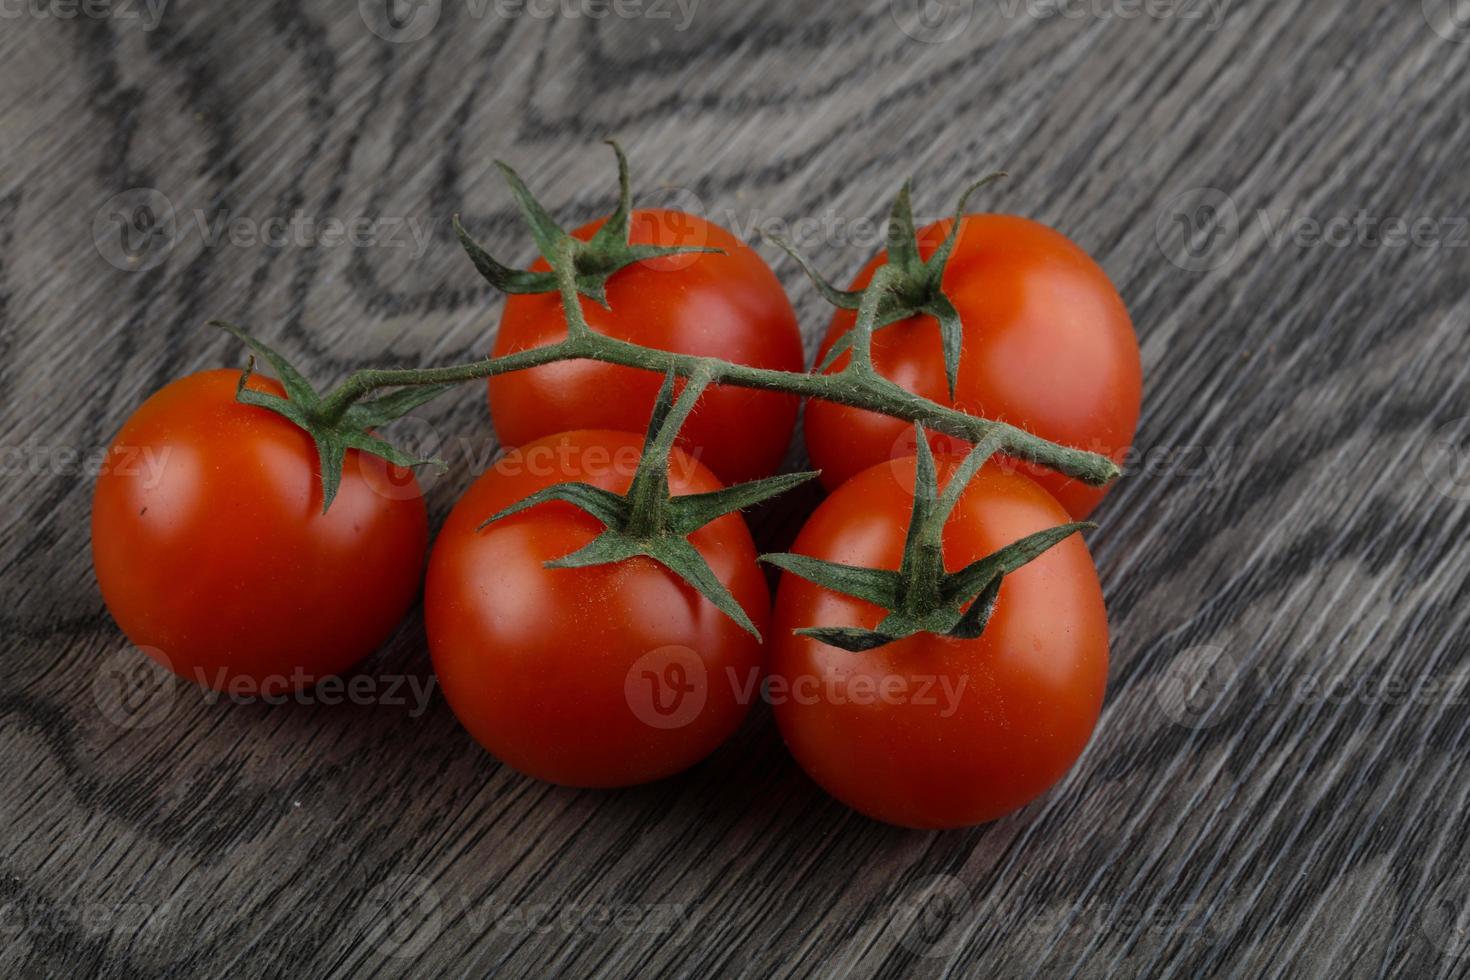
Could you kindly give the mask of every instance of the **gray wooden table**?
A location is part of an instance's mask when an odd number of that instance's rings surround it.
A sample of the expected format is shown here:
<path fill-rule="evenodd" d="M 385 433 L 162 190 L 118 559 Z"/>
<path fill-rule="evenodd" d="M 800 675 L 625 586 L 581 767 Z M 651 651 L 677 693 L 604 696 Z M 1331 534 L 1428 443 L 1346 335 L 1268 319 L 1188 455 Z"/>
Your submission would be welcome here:
<path fill-rule="evenodd" d="M 709 974 L 1429 976 L 1470 975 L 1468 563 L 1470 555 L 1470 228 L 1470 23 L 1454 0 L 1065 0 L 864 3 L 430 0 L 386 20 L 380 4 L 118 0 L 110 9 L 54 2 L 0 10 L 0 442 L 4 455 L 0 825 L 3 976 Z M 836 275 L 858 266 L 897 183 L 914 174 L 918 211 L 937 216 L 972 176 L 1009 169 L 992 205 L 1055 224 L 1093 253 L 1115 279 L 1137 322 L 1147 379 L 1137 458 L 1090 537 L 1109 599 L 1114 651 L 1107 704 L 1088 753 L 1061 786 L 1018 814 L 970 832 L 906 833 L 859 818 L 819 792 L 786 756 L 765 708 L 717 755 L 684 776 L 628 792 L 574 792 L 521 779 L 471 743 L 433 688 L 419 611 L 366 666 L 371 704 L 232 704 L 184 687 L 118 694 L 136 658 L 103 609 L 88 562 L 89 462 L 144 396 L 181 372 L 242 362 L 242 350 L 201 325 L 214 315 L 247 323 L 326 384 L 365 364 L 446 363 L 487 350 L 500 308 L 454 245 L 447 218 L 461 209 L 496 253 L 527 259 L 530 249 L 491 158 L 514 161 L 562 217 L 587 219 L 612 205 L 606 134 L 628 146 L 641 201 L 695 207 L 749 239 L 786 227 Z M 439 446 L 455 466 L 428 491 L 437 523 L 494 448 L 480 387 L 472 386 L 395 425 L 401 438 Z M 762 245 L 794 297 L 810 345 L 829 314 L 789 261 Z M 813 494 L 759 516 L 765 542 L 782 542 L 814 501 Z M 314 231 L 330 220 L 367 221 L 359 244 L 326 244 Z"/>

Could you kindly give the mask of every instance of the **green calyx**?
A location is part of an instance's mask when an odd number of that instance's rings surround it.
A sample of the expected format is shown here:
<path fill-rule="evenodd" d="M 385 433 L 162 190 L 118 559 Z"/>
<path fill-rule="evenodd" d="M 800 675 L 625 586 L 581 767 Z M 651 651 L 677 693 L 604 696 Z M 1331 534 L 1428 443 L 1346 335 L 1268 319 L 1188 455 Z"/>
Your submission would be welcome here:
<path fill-rule="evenodd" d="M 911 182 L 905 182 L 891 208 L 888 226 L 886 260 L 882 267 L 891 270 L 876 314 L 875 330 L 920 314 L 930 315 L 937 321 L 940 331 L 950 398 L 954 396 L 962 344 L 962 325 L 959 313 L 943 291 L 941 283 L 972 193 L 1007 174 L 998 171 L 972 184 L 960 197 L 951 226 L 944 240 L 927 261 L 922 259 L 911 204 Z M 830 283 L 788 241 L 772 236 L 772 241 L 787 252 L 800 266 L 827 301 L 842 309 L 859 310 L 865 290 L 841 290 Z M 838 338 L 817 370 L 825 371 L 854 344 L 851 331 Z"/>
<path fill-rule="evenodd" d="M 414 458 L 373 434 L 372 430 L 402 416 L 451 388 L 451 384 L 404 388 L 368 401 L 356 401 L 336 413 L 308 382 L 283 356 L 231 323 L 216 320 L 209 323 L 237 337 L 271 365 L 287 394 L 283 397 L 247 388 L 256 361 L 252 354 L 240 377 L 235 400 L 272 411 L 300 427 L 314 440 L 318 452 L 323 500 L 322 512 L 326 514 L 339 490 L 347 449 L 353 449 L 382 458 L 405 469 L 427 464 L 447 469 L 443 460 Z"/>
<path fill-rule="evenodd" d="M 655 405 L 643 452 L 628 492 L 622 495 L 581 482 L 558 483 L 531 495 L 487 519 L 480 528 L 547 501 L 566 501 L 604 524 L 604 531 L 581 549 L 547 563 L 547 568 L 576 568 L 616 563 L 641 554 L 659 562 L 759 640 L 761 635 L 740 604 L 717 577 L 687 536 L 722 516 L 774 497 L 818 475 L 814 472 L 786 474 L 705 493 L 671 496 L 668 478 L 669 457 L 678 433 L 710 379 L 703 374 L 690 378 L 676 402 L 673 397 L 675 374 L 667 374 Z"/>
<path fill-rule="evenodd" d="M 899 571 L 852 566 L 790 553 L 764 555 L 762 560 L 823 587 L 867 601 L 889 612 L 874 630 L 843 627 L 808 627 L 796 631 L 830 645 L 853 652 L 872 649 L 921 632 L 960 639 L 974 639 L 982 634 L 993 612 L 1004 576 L 1025 565 L 1076 531 L 1096 527 L 1088 522 L 1070 523 L 1036 532 L 974 562 L 953 574 L 945 571 L 942 552 L 942 531 L 962 493 L 987 460 L 999 449 L 1000 440 L 986 437 L 968 454 L 940 494 L 935 461 L 922 427 L 916 427 L 918 448 L 913 507 Z"/>
<path fill-rule="evenodd" d="M 629 224 L 632 208 L 628 164 L 620 145 L 608 139 L 617 159 L 619 188 L 618 208 L 587 242 L 566 233 L 532 194 L 518 174 L 507 163 L 496 161 L 516 199 L 540 253 L 553 266 L 559 257 L 569 255 L 574 268 L 577 291 L 607 308 L 606 281 L 623 267 L 649 259 L 688 253 L 721 253 L 720 249 L 707 247 L 636 245 L 629 242 Z M 555 271 L 538 272 L 511 268 L 496 260 L 468 234 L 456 214 L 452 223 L 461 243 L 479 273 L 501 292 L 519 294 L 556 292 L 559 288 Z"/>

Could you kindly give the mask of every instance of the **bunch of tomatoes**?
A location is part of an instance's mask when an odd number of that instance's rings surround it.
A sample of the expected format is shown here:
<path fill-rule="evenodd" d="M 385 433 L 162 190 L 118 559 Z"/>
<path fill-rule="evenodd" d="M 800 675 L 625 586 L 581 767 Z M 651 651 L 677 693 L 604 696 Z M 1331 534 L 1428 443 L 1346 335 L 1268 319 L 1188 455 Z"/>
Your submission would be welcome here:
<path fill-rule="evenodd" d="M 909 827 L 950 828 L 991 820 L 1032 800 L 1059 780 L 1083 751 L 1101 709 L 1107 673 L 1108 624 L 1096 572 L 1084 542 L 1075 534 L 1003 578 L 985 630 L 973 639 L 922 631 L 866 650 L 843 649 L 796 630 L 814 626 L 874 629 L 889 610 L 785 572 L 772 598 L 749 528 L 737 510 L 687 533 L 687 541 L 755 628 L 747 629 L 647 553 L 605 563 L 549 565 L 590 546 L 606 528 L 596 516 L 563 500 L 547 500 L 486 525 L 486 519 L 558 484 L 577 483 L 624 495 L 632 484 L 662 379 L 653 371 L 590 360 L 565 360 L 490 378 L 490 413 L 505 454 L 465 491 L 430 546 L 428 511 L 412 472 L 350 445 L 341 457 L 341 483 L 324 512 L 320 446 L 288 417 L 242 400 L 242 391 L 284 397 L 278 380 L 234 370 L 207 370 L 168 383 L 127 419 L 110 452 L 159 459 L 161 470 L 105 466 L 94 493 L 93 565 L 107 606 L 127 637 L 177 674 L 210 687 L 310 683 L 348 670 L 382 644 L 422 593 L 432 665 L 451 708 L 476 740 L 503 762 L 532 777 L 579 787 L 620 787 L 669 776 L 701 761 L 736 730 L 755 699 L 766 698 L 795 761 L 832 795 L 870 817 Z M 1101 268 L 1061 233 L 1019 216 L 964 213 L 942 281 L 964 329 L 952 391 L 936 319 L 916 313 L 873 332 L 870 357 L 880 375 L 936 403 L 1121 460 L 1138 420 L 1141 378 L 1137 341 L 1122 301 Z M 578 297 L 592 330 L 646 347 L 783 371 L 806 370 L 797 319 L 782 286 L 761 255 L 723 228 L 691 213 L 639 208 L 628 217 L 630 245 L 676 246 L 695 238 L 711 251 L 638 260 L 607 276 L 604 297 Z M 792 552 L 856 568 L 897 570 L 903 565 L 919 468 L 913 426 L 879 413 L 813 399 L 804 406 L 805 444 L 829 494 L 804 523 Z M 706 494 L 778 471 L 802 407 L 794 394 L 717 384 L 704 391 L 667 458 L 670 495 Z M 943 526 L 943 567 L 951 573 L 1028 535 L 1089 514 L 1106 490 L 998 455 L 973 476 Z M 555 292 L 508 295 L 493 346 L 497 357 L 566 339 L 563 304 Z M 939 480 L 953 475 L 968 445 L 933 434 Z M 917 231 L 918 251 L 926 259 L 952 229 L 948 219 Z M 853 326 L 853 311 L 837 311 L 816 364 Z M 860 290 L 887 259 L 880 252 L 854 278 Z M 569 232 L 590 241 L 602 221 Z M 818 370 L 841 371 L 846 353 Z"/>

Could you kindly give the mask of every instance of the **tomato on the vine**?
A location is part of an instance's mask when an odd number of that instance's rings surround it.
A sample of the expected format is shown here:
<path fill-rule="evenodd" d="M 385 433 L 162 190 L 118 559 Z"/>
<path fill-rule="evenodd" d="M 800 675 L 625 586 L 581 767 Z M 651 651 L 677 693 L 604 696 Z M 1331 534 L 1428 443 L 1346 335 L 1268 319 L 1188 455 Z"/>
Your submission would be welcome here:
<path fill-rule="evenodd" d="M 387 639 L 416 597 L 427 544 L 427 511 L 413 473 L 352 449 L 347 452 L 339 493 L 325 515 L 316 446 L 307 432 L 270 410 L 237 402 L 238 370 L 208 370 L 173 381 L 146 400 L 129 418 L 108 450 L 95 490 L 91 525 L 94 569 L 108 609 L 130 640 L 174 672 L 212 688 L 244 686 L 266 694 L 305 687 L 351 667 Z M 282 386 L 272 379 L 252 374 L 248 388 L 282 396 Z"/>
<path fill-rule="evenodd" d="M 629 432 L 579 430 L 549 436 L 513 450 L 471 486 L 452 511 L 432 550 L 425 589 L 426 624 L 434 668 L 447 700 L 465 727 L 493 755 L 522 773 L 555 783 L 584 787 L 617 787 L 651 781 L 683 770 L 707 756 L 737 728 L 748 706 L 741 693 L 757 679 L 762 663 L 760 642 L 664 566 L 644 555 L 591 567 L 545 568 L 545 563 L 582 549 L 604 529 L 599 521 L 564 501 L 543 502 L 478 530 L 485 519 L 553 484 L 573 481 L 624 494 L 633 480 L 644 438 Z M 740 515 L 732 512 L 691 533 L 689 540 L 760 631 L 769 618 L 769 597 L 749 531 Z M 669 459 L 669 488 L 675 496 L 720 490 L 722 483 L 695 458 L 675 448 Z"/>
<path fill-rule="evenodd" d="M 1029 219 L 1001 214 L 967 214 L 943 276 L 943 289 L 962 321 L 962 346 L 954 397 L 949 396 L 940 332 L 935 319 L 923 313 L 874 331 L 872 361 L 877 372 L 907 389 L 940 404 L 1011 424 L 1054 442 L 1106 455 L 1120 463 L 1131 442 L 1140 411 L 1141 371 L 1138 344 L 1127 310 L 1105 272 L 1079 247 L 1057 231 Z M 913 454 L 913 428 L 908 422 L 867 411 L 813 399 L 806 409 L 804 428 L 809 455 L 830 490 L 876 462 Z M 1075 518 L 1086 517 L 1107 492 L 1039 466 L 1017 464 L 1058 499 Z M 951 227 L 953 219 L 945 219 L 919 232 L 919 253 L 927 261 Z M 855 324 L 855 312 L 840 309 L 831 322 L 818 363 L 823 363 L 834 342 Z M 860 271 L 851 288 L 864 288 L 887 256 L 880 253 Z M 964 443 L 933 433 L 931 443 L 937 452 L 963 452 Z M 843 353 L 829 370 L 841 369 L 849 358 Z"/>
<path fill-rule="evenodd" d="M 748 366 L 802 372 L 805 358 L 794 312 L 781 285 L 761 256 L 726 230 L 693 214 L 663 209 L 635 209 L 629 218 L 631 244 L 719 248 L 723 253 L 682 253 L 638 262 L 614 273 L 606 283 L 607 308 L 583 296 L 580 303 L 592 330 L 659 350 L 719 358 Z M 517 446 L 560 431 L 591 428 L 638 432 L 645 427 L 661 381 L 657 373 L 588 360 L 550 364 L 489 379 L 489 400 L 496 430 L 503 444 Z M 693 453 L 727 483 L 742 482 L 775 473 L 790 442 L 798 406 L 796 396 L 719 385 L 706 393 L 700 408 L 681 432 L 679 446 Z M 564 311 L 557 293 L 508 295 L 493 352 L 496 357 L 556 342 L 567 336 Z M 605 218 L 585 225 L 570 233 L 585 242 L 603 225 Z M 550 266 L 539 258 L 530 269 L 544 272 Z"/>
<path fill-rule="evenodd" d="M 960 639 L 920 633 L 862 652 L 850 652 L 792 632 L 810 626 L 874 628 L 886 613 L 881 608 L 784 573 L 775 602 L 769 667 L 775 715 L 786 743 L 801 766 L 832 795 L 872 818 L 923 829 L 967 826 L 994 819 L 1029 802 L 1057 782 L 1080 756 L 1098 717 L 1105 688 L 1108 657 L 1107 619 L 1095 569 L 1081 537 L 1072 536 L 1004 578 L 990 621 L 978 639 Z M 915 460 L 911 457 L 873 466 L 841 486 L 811 515 L 792 548 L 795 553 L 854 566 L 899 570 L 915 485 Z M 943 527 L 944 566 L 950 573 L 1034 532 L 1067 522 L 1067 513 L 1034 482 L 993 460 L 976 475 Z M 941 456 L 937 470 L 943 482 L 960 460 Z"/>

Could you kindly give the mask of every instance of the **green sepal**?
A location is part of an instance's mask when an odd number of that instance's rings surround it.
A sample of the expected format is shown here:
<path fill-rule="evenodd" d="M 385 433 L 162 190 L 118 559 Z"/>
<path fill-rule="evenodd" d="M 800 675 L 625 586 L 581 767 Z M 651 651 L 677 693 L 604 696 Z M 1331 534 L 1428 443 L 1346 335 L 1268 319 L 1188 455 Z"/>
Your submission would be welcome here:
<path fill-rule="evenodd" d="M 895 638 L 877 631 L 856 628 L 834 627 L 808 627 L 795 630 L 796 634 L 810 637 L 828 645 L 851 652 L 862 652 L 884 646 L 894 641 Z"/>
<path fill-rule="evenodd" d="M 613 151 L 617 162 L 619 191 L 618 204 L 614 212 L 592 237 L 589 244 L 599 247 L 612 248 L 627 243 L 632 205 L 631 185 L 628 162 L 625 154 L 621 147 L 614 139 L 603 140 Z"/>
<path fill-rule="evenodd" d="M 567 234 L 538 201 L 513 168 L 503 161 L 495 160 L 495 164 L 507 182 L 541 254 L 548 259 L 555 253 L 556 245 Z"/>
<path fill-rule="evenodd" d="M 923 273 L 923 263 L 919 253 L 916 230 L 911 207 L 911 180 L 905 180 L 891 206 L 887 231 L 887 264 L 896 266 L 908 276 Z"/>
<path fill-rule="evenodd" d="M 809 471 L 784 474 L 734 485 L 720 490 L 671 498 L 672 515 L 670 526 L 675 533 L 687 534 L 726 514 L 749 507 L 786 492 L 819 476 L 821 471 Z"/>
<path fill-rule="evenodd" d="M 963 339 L 962 324 L 959 313 L 947 296 L 940 292 L 936 292 L 929 301 L 921 308 L 921 312 L 933 317 L 939 325 L 949 397 L 953 399 L 955 392 Z"/>
<path fill-rule="evenodd" d="M 620 202 L 615 211 L 588 241 L 580 241 L 565 231 L 537 200 L 517 172 L 504 161 L 494 161 L 505 178 L 543 258 L 554 267 L 560 252 L 569 253 L 575 266 L 576 292 L 607 308 L 606 285 L 609 278 L 623 268 L 642 261 L 679 254 L 722 254 L 723 249 L 699 246 L 660 246 L 629 243 L 629 224 L 632 211 L 631 189 L 626 156 L 615 141 L 607 140 L 617 157 Z M 559 291 L 555 271 L 538 272 L 516 269 L 499 262 L 468 234 L 457 215 L 452 219 L 455 232 L 478 272 L 499 291 L 512 294 L 549 293 Z"/>
<path fill-rule="evenodd" d="M 223 329 L 244 343 L 271 365 L 290 400 L 303 407 L 312 406 L 318 399 L 316 391 L 310 384 L 282 355 L 248 334 L 242 329 L 225 321 L 213 320 L 209 325 Z M 254 361 L 252 356 L 239 383 L 239 390 L 244 390 L 245 382 L 253 371 Z"/>
<path fill-rule="evenodd" d="M 794 553 L 772 553 L 761 556 L 760 560 L 836 592 L 864 599 L 885 608 L 893 608 L 899 601 L 901 578 L 897 571 L 847 565 Z"/>
<path fill-rule="evenodd" d="M 620 533 L 609 529 L 581 548 L 559 558 L 546 562 L 544 567 L 556 569 L 580 568 L 620 562 L 645 553 L 642 545 Z"/>
<path fill-rule="evenodd" d="M 470 236 L 461 222 L 460 216 L 456 214 L 452 219 L 452 225 L 461 244 L 479 273 L 499 291 L 512 294 L 540 293 L 554 291 L 557 286 L 554 272 L 536 272 L 511 268 L 501 264 Z"/>
<path fill-rule="evenodd" d="M 479 528 L 552 500 L 571 504 L 601 522 L 605 529 L 584 547 L 545 564 L 549 568 L 577 568 L 616 563 L 643 555 L 663 565 L 759 641 L 761 635 L 749 617 L 687 537 L 696 530 L 733 511 L 762 502 L 818 475 L 814 473 L 787 474 L 699 494 L 671 496 L 668 480 L 669 457 L 679 431 L 708 384 L 708 376 L 691 377 L 677 400 L 673 397 L 676 375 L 669 371 L 656 399 L 638 468 L 625 496 L 580 482 L 560 483 L 540 490 L 487 519 Z"/>
<path fill-rule="evenodd" d="M 979 637 L 987 626 L 997 604 L 1003 576 L 996 576 L 979 593 L 961 618 L 947 635 L 961 639 L 974 639 Z"/>
<path fill-rule="evenodd" d="M 686 538 L 671 535 L 655 538 L 645 543 L 645 553 L 676 573 L 683 580 L 759 641 L 763 638 L 739 603 L 714 573 L 702 555 Z"/>
<path fill-rule="evenodd" d="M 988 587 L 991 582 L 996 581 L 1029 563 L 1074 533 L 1095 529 L 1097 524 L 1090 522 L 1072 522 L 1035 532 L 970 564 L 963 569 L 947 576 L 943 585 L 943 596 L 947 601 L 965 603 Z"/>
<path fill-rule="evenodd" d="M 861 302 L 861 290 L 841 290 L 824 277 L 806 257 L 791 243 L 783 237 L 773 234 L 765 234 L 764 238 L 780 248 L 794 260 L 825 299 L 832 305 L 842 309 L 856 310 Z"/>
<path fill-rule="evenodd" d="M 324 400 L 301 374 L 282 355 L 233 324 L 216 320 L 209 322 L 246 344 L 254 353 L 250 356 L 237 384 L 236 400 L 243 404 L 267 409 L 295 424 L 313 439 L 318 457 L 324 514 L 328 511 L 339 490 L 347 450 L 352 448 L 384 459 L 393 465 L 409 468 L 426 465 L 448 468 L 442 460 L 413 457 L 373 434 L 371 430 L 399 418 L 452 387 L 444 384 L 401 389 L 367 402 L 354 403 L 336 419 L 328 418 L 322 410 Z M 254 372 L 256 353 L 272 366 L 286 392 L 286 398 L 246 387 Z"/>
<path fill-rule="evenodd" d="M 382 425 L 397 419 L 455 387 L 447 384 L 403 388 L 369 401 L 354 402 L 343 416 L 359 428 L 365 429 Z"/>
<path fill-rule="evenodd" d="M 543 503 L 558 501 L 568 503 L 594 517 L 609 527 L 617 525 L 626 520 L 628 508 L 626 498 L 589 484 L 577 482 L 569 482 L 554 485 L 538 491 L 490 516 L 476 528 L 482 530 L 489 525 Z"/>
<path fill-rule="evenodd" d="M 996 171 L 972 183 L 962 194 L 957 204 L 950 228 L 945 238 L 930 258 L 928 264 L 939 271 L 941 277 L 958 237 L 962 220 L 966 214 L 970 198 L 979 190 L 998 180 L 1008 178 L 1009 174 L 1003 171 Z"/>
<path fill-rule="evenodd" d="M 1096 526 L 1086 522 L 1069 523 L 1035 532 L 951 574 L 945 571 L 942 558 L 942 531 L 965 489 L 1000 446 L 997 434 L 983 438 L 957 467 L 941 493 L 938 486 L 937 465 L 922 427 L 917 428 L 914 499 L 899 571 L 847 565 L 790 553 L 763 555 L 762 560 L 827 589 L 867 602 L 889 613 L 873 628 L 812 626 L 795 632 L 850 652 L 868 651 L 922 632 L 966 641 L 981 636 L 995 609 L 1004 576 L 1027 564 L 1075 532 Z"/>
<path fill-rule="evenodd" d="M 880 304 L 880 308 L 874 323 L 874 331 L 912 317 L 913 312 L 895 302 L 885 302 Z M 830 369 L 840 357 L 851 349 L 855 331 L 850 330 L 835 339 L 827 354 L 816 368 L 820 373 Z"/>
<path fill-rule="evenodd" d="M 911 183 L 906 181 L 895 198 L 889 217 L 885 266 L 897 271 L 894 281 L 880 301 L 873 326 L 874 331 L 917 315 L 927 315 L 935 319 L 940 330 L 949 396 L 954 397 L 962 346 L 963 326 L 958 312 L 943 291 L 943 277 L 970 199 L 977 190 L 1007 174 L 999 171 L 971 184 L 960 197 L 951 226 L 943 241 L 927 261 L 921 259 L 911 204 Z M 829 303 L 843 309 L 859 309 L 864 290 L 840 290 L 829 282 L 786 241 L 772 236 L 771 240 L 793 257 Z M 852 348 L 854 331 L 850 330 L 835 340 L 816 370 L 828 371 L 840 356 Z"/>

